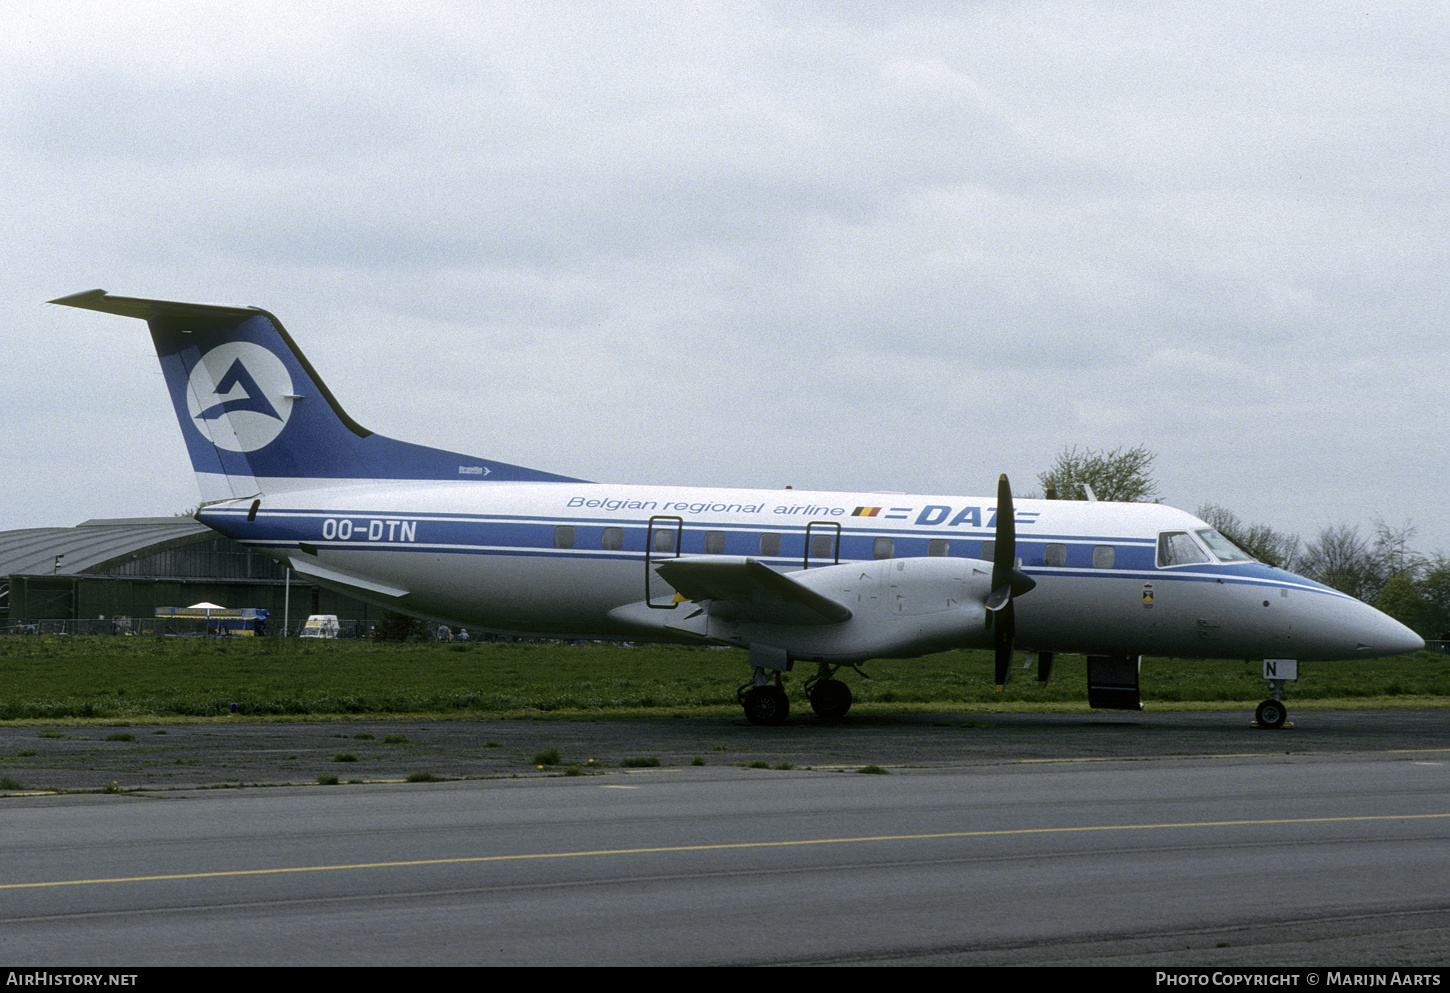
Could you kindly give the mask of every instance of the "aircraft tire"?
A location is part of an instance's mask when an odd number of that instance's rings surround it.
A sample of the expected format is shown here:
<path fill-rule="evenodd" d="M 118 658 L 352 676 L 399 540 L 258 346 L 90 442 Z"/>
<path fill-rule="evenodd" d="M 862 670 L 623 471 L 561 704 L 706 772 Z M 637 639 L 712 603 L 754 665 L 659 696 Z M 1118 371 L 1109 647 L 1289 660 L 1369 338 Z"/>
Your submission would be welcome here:
<path fill-rule="evenodd" d="M 831 719 L 843 717 L 850 709 L 852 702 L 852 694 L 848 685 L 842 681 L 833 679 L 822 679 L 812 687 L 809 698 L 812 709 L 819 717 Z"/>
<path fill-rule="evenodd" d="M 1287 710 L 1280 701 L 1270 699 L 1261 703 L 1256 710 L 1256 720 L 1260 729 L 1277 729 L 1284 726 L 1287 716 Z"/>
<path fill-rule="evenodd" d="M 783 690 L 774 686 L 756 686 L 746 693 L 742 702 L 747 720 L 752 724 L 759 726 L 772 726 L 781 724 L 787 719 L 789 712 L 789 700 Z"/>

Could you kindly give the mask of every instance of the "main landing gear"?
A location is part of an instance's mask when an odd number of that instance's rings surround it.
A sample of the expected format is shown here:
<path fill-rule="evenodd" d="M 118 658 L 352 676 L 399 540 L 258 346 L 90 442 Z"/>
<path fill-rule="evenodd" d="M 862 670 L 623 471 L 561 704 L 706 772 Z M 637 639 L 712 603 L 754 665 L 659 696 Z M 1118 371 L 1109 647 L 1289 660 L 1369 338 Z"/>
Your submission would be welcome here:
<path fill-rule="evenodd" d="M 850 687 L 844 682 L 835 678 L 835 674 L 842 666 L 820 662 L 817 674 L 806 682 L 804 686 L 813 710 L 817 716 L 828 719 L 836 719 L 844 716 L 850 709 L 853 699 Z M 853 669 L 864 676 L 854 664 Z"/>
<path fill-rule="evenodd" d="M 812 710 L 820 717 L 831 719 L 843 717 L 850 708 L 852 701 L 852 694 L 848 685 L 842 681 L 833 679 L 821 679 L 808 691 Z"/>
<path fill-rule="evenodd" d="M 756 671 L 751 684 L 741 687 L 737 694 L 748 722 L 760 726 L 778 725 L 789 717 L 790 703 L 781 682 L 781 670 L 775 670 L 773 683 L 769 671 L 760 666 Z M 844 716 L 850 709 L 853 699 L 850 687 L 844 682 L 833 677 L 840 667 L 821 663 L 817 675 L 806 681 L 804 688 L 814 713 L 821 718 L 836 719 Z"/>
<path fill-rule="evenodd" d="M 753 670 L 751 682 L 739 688 L 736 699 L 742 704 L 747 719 L 752 725 L 767 726 L 782 724 L 789 715 L 790 704 L 782 685 L 782 675 L 792 665 L 785 649 L 756 644 L 751 646 L 749 660 Z"/>
<path fill-rule="evenodd" d="M 750 723 L 759 726 L 768 726 L 782 724 L 789 715 L 789 700 L 783 688 L 779 684 L 754 686 L 739 696 L 747 719 Z"/>

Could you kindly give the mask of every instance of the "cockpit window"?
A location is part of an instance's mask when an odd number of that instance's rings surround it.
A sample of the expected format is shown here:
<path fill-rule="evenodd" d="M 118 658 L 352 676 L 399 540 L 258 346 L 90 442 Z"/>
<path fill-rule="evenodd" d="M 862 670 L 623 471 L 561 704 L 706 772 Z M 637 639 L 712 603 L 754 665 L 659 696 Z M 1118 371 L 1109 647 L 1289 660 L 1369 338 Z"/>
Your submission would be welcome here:
<path fill-rule="evenodd" d="M 1158 568 L 1206 563 L 1210 561 L 1206 553 L 1198 546 L 1187 532 L 1161 532 L 1158 544 L 1157 562 Z"/>
<path fill-rule="evenodd" d="M 1200 529 L 1195 532 L 1219 560 L 1224 562 L 1245 561 L 1253 561 L 1252 557 L 1238 547 L 1214 529 Z"/>

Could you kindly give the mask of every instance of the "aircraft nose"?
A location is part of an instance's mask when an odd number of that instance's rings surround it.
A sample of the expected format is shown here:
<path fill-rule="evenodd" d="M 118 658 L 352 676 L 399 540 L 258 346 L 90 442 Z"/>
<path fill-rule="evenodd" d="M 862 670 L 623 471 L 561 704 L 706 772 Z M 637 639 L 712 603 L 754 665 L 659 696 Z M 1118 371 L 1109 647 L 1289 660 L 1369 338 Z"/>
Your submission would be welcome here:
<path fill-rule="evenodd" d="M 1380 614 L 1382 633 L 1377 633 L 1377 639 L 1384 648 L 1380 653 L 1385 655 L 1415 652 L 1425 648 L 1425 641 L 1408 627 L 1384 614 Z"/>
<path fill-rule="evenodd" d="M 1377 657 L 1401 654 L 1418 651 L 1425 647 L 1425 641 L 1408 627 L 1369 605 L 1353 604 L 1358 609 L 1356 654 L 1360 657 Z"/>
<path fill-rule="evenodd" d="M 1409 628 L 1366 603 L 1325 589 L 1325 597 L 1299 602 L 1304 611 L 1296 615 L 1292 641 L 1300 659 L 1339 660 L 1382 657 L 1418 651 L 1424 647 L 1424 641 Z"/>

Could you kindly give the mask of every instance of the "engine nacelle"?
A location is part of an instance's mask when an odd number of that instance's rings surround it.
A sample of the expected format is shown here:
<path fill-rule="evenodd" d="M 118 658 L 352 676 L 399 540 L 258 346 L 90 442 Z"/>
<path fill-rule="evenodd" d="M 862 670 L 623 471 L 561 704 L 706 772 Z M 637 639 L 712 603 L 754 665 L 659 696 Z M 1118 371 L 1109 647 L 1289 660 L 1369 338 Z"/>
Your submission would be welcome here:
<path fill-rule="evenodd" d="M 882 657 L 912 657 L 953 648 L 990 646 L 991 639 L 984 602 L 990 591 L 992 564 L 971 558 L 920 557 L 849 563 L 787 573 L 791 580 L 846 606 L 852 613 L 851 619 L 835 624 L 799 626 L 740 621 L 732 624 L 731 640 L 739 644 L 765 643 L 785 649 L 793 659 L 820 660 L 835 663 L 854 663 Z"/>

